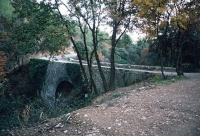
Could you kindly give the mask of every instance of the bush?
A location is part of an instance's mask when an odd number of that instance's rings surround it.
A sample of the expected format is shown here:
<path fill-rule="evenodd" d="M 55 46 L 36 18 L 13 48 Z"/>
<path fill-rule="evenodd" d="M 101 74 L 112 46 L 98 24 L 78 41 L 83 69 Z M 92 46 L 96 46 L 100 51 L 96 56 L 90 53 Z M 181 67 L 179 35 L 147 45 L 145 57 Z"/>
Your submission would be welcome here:
<path fill-rule="evenodd" d="M 30 124 L 38 122 L 41 112 L 45 111 L 45 107 L 41 99 L 31 98 L 26 97 L 28 96 L 19 96 L 15 97 L 12 95 L 5 95 L 0 98 L 0 122 L 4 122 L 2 123 L 0 123 L 0 133 L 2 129 L 3 130 L 9 130 L 13 128 L 14 127 L 19 127 Z M 5 133 L 4 135 L 6 135 Z"/>
<path fill-rule="evenodd" d="M 165 77 L 163 80 L 161 75 L 156 75 L 150 78 L 150 82 L 163 85 L 164 84 L 170 84 L 176 81 L 181 80 L 183 80 L 187 78 L 184 76 L 165 76 Z"/>
<path fill-rule="evenodd" d="M 0 98 L 0 122 L 4 122 L 5 123 L 0 123 L 0 130 L 5 129 L 3 130 L 8 129 L 9 129 L 15 126 L 19 126 L 20 124 L 20 120 L 19 122 L 18 115 L 19 111 L 23 108 L 24 102 L 23 102 L 21 97 L 16 98 L 11 95 L 7 96 L 6 97 L 5 95 Z"/>
<path fill-rule="evenodd" d="M 183 72 L 194 72 L 195 70 L 194 66 L 192 65 L 194 64 L 188 63 L 184 63 L 183 62 L 182 67 Z"/>
<path fill-rule="evenodd" d="M 33 125 L 48 118 L 54 117 L 58 117 L 59 116 L 73 111 L 86 106 L 90 104 L 92 99 L 93 99 L 97 96 L 95 95 L 91 95 L 87 98 L 84 98 L 81 96 L 74 99 L 65 99 L 52 109 L 46 106 L 43 102 L 41 98 L 31 98 L 24 95 L 25 96 L 19 96 L 15 97 L 11 95 L 5 95 L 1 97 L 0 98 L 0 135 L 7 135 L 10 130 L 15 127 L 20 127 L 28 125 Z M 2 134 L 2 130 L 7 130 L 9 131 L 4 131 Z"/>

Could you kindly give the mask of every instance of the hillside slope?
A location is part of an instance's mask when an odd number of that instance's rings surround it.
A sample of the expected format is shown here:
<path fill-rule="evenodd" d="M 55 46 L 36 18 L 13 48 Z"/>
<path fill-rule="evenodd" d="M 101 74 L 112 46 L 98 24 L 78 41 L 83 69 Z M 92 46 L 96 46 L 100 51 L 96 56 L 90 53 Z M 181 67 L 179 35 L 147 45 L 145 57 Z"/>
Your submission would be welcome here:
<path fill-rule="evenodd" d="M 135 86 L 130 86 L 125 88 L 121 88 L 114 92 L 110 92 L 94 100 L 93 105 L 78 110 L 60 117 L 47 120 L 33 127 L 20 129 L 16 129 L 11 132 L 11 135 L 25 135 L 58 136 L 75 135 L 94 136 L 115 135 L 121 136 L 125 135 L 140 136 L 185 136 L 183 135 L 192 136 L 199 136 L 200 134 L 200 74 L 189 74 L 187 79 L 178 81 L 169 85 L 162 85 L 142 87 L 134 90 Z"/>

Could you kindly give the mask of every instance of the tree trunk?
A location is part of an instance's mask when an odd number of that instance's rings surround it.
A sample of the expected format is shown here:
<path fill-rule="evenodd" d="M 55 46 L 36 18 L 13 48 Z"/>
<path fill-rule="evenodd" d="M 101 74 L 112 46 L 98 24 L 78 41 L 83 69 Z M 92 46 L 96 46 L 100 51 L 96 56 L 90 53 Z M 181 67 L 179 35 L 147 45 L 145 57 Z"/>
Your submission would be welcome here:
<path fill-rule="evenodd" d="M 161 71 L 161 75 L 162 79 L 165 79 L 164 71 L 163 64 L 163 46 L 161 42 L 160 43 L 160 38 L 161 38 L 158 34 L 158 29 L 157 32 L 157 36 L 159 49 L 160 57 L 161 63 L 160 61 Z"/>
<path fill-rule="evenodd" d="M 97 63 L 98 69 L 100 74 L 101 80 L 102 78 L 103 85 L 105 92 L 108 92 L 108 86 L 104 75 L 103 71 L 101 67 L 100 61 L 97 53 L 97 49 L 95 52 L 95 56 Z"/>
<path fill-rule="evenodd" d="M 93 86 L 94 91 L 96 94 L 100 94 L 99 93 L 97 90 L 96 84 L 95 84 L 93 76 L 93 72 L 90 68 L 90 77 L 93 77 L 91 78 L 90 78 L 91 86 Z"/>
<path fill-rule="evenodd" d="M 77 56 L 79 60 L 81 70 L 83 74 L 84 80 L 86 83 L 86 89 L 88 90 L 85 90 L 89 93 L 90 91 L 91 93 L 90 86 L 87 75 L 85 71 L 85 69 L 82 62 L 81 57 L 81 56 L 77 47 L 73 38 L 71 36 L 70 39 L 72 43 L 74 46 L 76 53 L 77 51 Z"/>
<path fill-rule="evenodd" d="M 176 71 L 178 76 L 182 76 L 183 75 L 182 66 L 182 44 L 179 42 L 181 42 L 180 39 L 181 35 L 180 26 L 178 26 L 179 29 L 178 34 L 177 38 L 178 37 L 177 39 L 177 43 L 178 53 L 176 63 Z"/>
<path fill-rule="evenodd" d="M 92 0 L 90 0 L 92 7 L 91 5 L 92 14 L 93 18 L 92 16 L 92 23 L 93 21 L 92 28 L 86 20 L 87 25 L 88 23 L 89 29 L 90 29 L 92 33 L 92 37 L 93 41 L 94 51 L 95 59 L 96 59 L 99 72 L 101 78 L 103 83 L 103 86 L 106 93 L 108 90 L 108 86 L 103 72 L 99 58 L 98 54 L 97 53 L 98 39 L 97 37 L 98 33 L 98 29 L 100 21 L 98 18 L 96 21 L 96 15 L 94 11 L 94 5 L 93 7 L 94 1 Z"/>
<path fill-rule="evenodd" d="M 176 71 L 178 76 L 183 76 L 182 65 L 182 46 L 180 46 L 178 50 L 178 54 L 176 64 Z"/>
<path fill-rule="evenodd" d="M 110 66 L 110 81 L 109 90 L 113 91 L 115 88 L 115 61 L 114 57 L 115 51 L 115 47 L 113 46 L 111 47 L 111 51 Z"/>
<path fill-rule="evenodd" d="M 170 48 L 170 67 L 172 67 L 173 54 L 172 45 Z"/>
<path fill-rule="evenodd" d="M 111 90 L 111 91 L 115 89 L 115 57 L 114 59 L 115 55 L 114 57 L 115 53 L 116 41 L 117 27 L 116 23 L 113 27 L 113 31 L 111 45 L 111 51 L 110 66 L 110 79 L 109 86 L 109 90 Z"/>
<path fill-rule="evenodd" d="M 83 35 L 84 41 L 84 45 L 86 53 L 86 58 L 89 71 L 90 83 L 89 81 L 90 85 L 89 86 L 91 91 L 93 86 L 93 88 L 95 93 L 98 94 L 98 93 L 95 82 L 94 83 L 93 74 L 92 59 L 93 54 L 94 50 L 90 55 L 90 58 L 89 56 L 88 47 L 87 49 L 86 35 L 85 31 L 83 30 L 81 26 L 80 25 L 80 29 Z"/>
<path fill-rule="evenodd" d="M 90 88 L 91 90 L 93 86 L 93 88 L 95 93 L 98 94 L 99 92 L 97 90 L 96 85 L 93 78 L 93 69 L 92 64 L 91 62 L 89 66 L 88 64 L 90 77 L 90 82 L 91 86 L 90 84 Z"/>
<path fill-rule="evenodd" d="M 107 82 L 104 75 L 101 65 L 97 52 L 98 41 L 97 40 L 97 32 L 96 34 L 97 30 L 95 32 L 95 22 L 93 25 L 93 29 L 91 29 L 92 34 L 93 38 L 94 51 L 95 59 L 96 59 L 99 72 L 101 78 L 103 83 L 103 85 L 105 92 L 108 92 L 108 87 Z"/>
<path fill-rule="evenodd" d="M 160 57 L 161 61 L 161 74 L 163 80 L 165 77 L 164 72 L 163 59 L 163 47 L 160 43 L 159 47 L 160 45 L 160 55 L 161 59 Z"/>

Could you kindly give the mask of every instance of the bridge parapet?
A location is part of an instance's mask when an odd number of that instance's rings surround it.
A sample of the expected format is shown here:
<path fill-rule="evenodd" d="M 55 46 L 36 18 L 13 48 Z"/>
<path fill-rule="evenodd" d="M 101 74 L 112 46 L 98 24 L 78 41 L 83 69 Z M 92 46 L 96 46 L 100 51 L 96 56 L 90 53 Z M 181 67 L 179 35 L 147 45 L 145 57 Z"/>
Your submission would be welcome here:
<path fill-rule="evenodd" d="M 154 66 L 140 65 L 123 64 L 115 63 L 115 66 L 118 68 L 133 69 L 145 70 L 154 71 L 160 71 L 161 69 L 161 67 L 159 66 Z M 172 72 L 176 72 L 176 69 L 173 67 L 164 67 L 164 71 Z M 104 66 L 110 67 L 110 63 L 108 62 L 101 62 L 101 65 Z M 72 62 L 78 63 L 78 60 L 71 59 L 71 63 Z M 92 64 L 97 65 L 97 63 L 95 62 Z M 85 61 L 83 61 L 83 63 L 88 63 Z"/>

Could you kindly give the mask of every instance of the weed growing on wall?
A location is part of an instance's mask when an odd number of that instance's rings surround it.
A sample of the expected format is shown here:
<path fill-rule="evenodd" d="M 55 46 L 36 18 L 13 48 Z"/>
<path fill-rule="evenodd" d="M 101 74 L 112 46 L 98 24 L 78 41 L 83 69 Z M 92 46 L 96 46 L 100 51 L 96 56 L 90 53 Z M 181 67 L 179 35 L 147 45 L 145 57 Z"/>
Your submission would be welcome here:
<path fill-rule="evenodd" d="M 40 96 L 40 92 L 42 87 L 42 85 L 45 79 L 47 69 L 49 62 L 48 60 L 32 59 L 31 59 L 29 63 L 29 67 L 30 73 L 31 82 L 33 86 L 37 91 L 38 96 Z"/>

